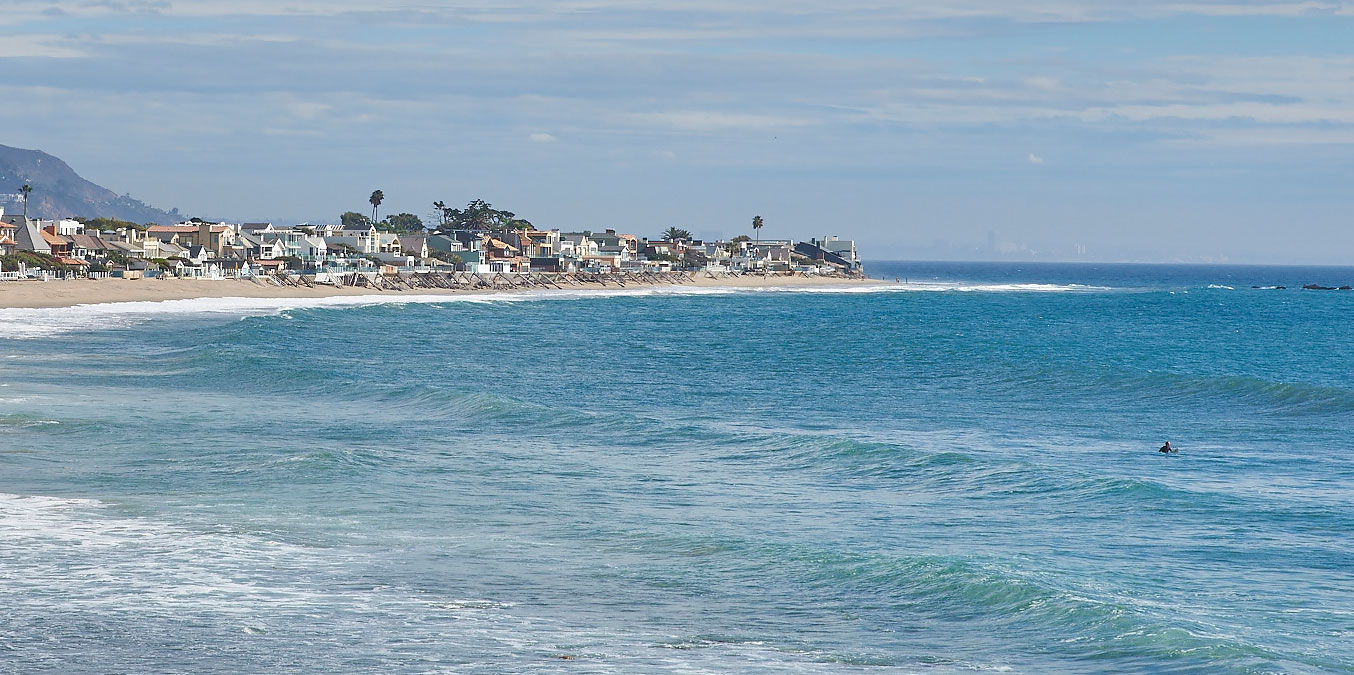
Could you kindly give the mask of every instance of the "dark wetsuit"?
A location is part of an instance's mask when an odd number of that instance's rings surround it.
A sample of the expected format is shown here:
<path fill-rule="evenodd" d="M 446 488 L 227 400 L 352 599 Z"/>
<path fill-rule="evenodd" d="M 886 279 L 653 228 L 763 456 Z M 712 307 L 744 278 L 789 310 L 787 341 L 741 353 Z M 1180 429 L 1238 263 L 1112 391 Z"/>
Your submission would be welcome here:
<path fill-rule="evenodd" d="M 1161 447 L 1159 451 L 1162 453 L 1169 453 L 1174 452 L 1174 448 L 1171 447 L 1169 443 Z"/>

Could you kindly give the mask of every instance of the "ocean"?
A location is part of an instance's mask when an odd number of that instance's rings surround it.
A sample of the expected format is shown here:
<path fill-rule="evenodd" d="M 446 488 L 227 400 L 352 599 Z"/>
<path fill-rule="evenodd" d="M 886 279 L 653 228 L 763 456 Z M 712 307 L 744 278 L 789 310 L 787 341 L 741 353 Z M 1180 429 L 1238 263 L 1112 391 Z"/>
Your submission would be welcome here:
<path fill-rule="evenodd" d="M 1300 290 L 1300 285 L 1354 283 L 1354 268 L 878 263 L 866 271 L 899 282 L 872 289 L 735 290 L 694 289 L 421 298 L 414 302 L 225 300 L 0 312 L 0 672 L 759 673 L 1354 673 L 1354 292 Z"/>

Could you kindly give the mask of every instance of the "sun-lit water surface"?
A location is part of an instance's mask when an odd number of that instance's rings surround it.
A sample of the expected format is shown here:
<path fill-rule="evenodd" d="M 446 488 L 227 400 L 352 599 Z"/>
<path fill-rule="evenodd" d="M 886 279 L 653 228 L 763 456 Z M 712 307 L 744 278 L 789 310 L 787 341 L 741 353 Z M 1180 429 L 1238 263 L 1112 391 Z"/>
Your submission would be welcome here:
<path fill-rule="evenodd" d="M 694 291 L 424 299 L 400 304 L 240 301 L 0 312 L 0 672 L 975 672 L 1346 672 L 1354 670 L 1354 453 L 1354 356 L 1344 347 L 1354 314 L 1354 293 L 1299 291 L 1301 283 L 1347 283 L 1354 270 L 1287 268 L 1096 267 L 876 263 L 870 272 L 900 282 L 869 291 Z M 1154 452 L 1168 438 L 1181 454 Z"/>

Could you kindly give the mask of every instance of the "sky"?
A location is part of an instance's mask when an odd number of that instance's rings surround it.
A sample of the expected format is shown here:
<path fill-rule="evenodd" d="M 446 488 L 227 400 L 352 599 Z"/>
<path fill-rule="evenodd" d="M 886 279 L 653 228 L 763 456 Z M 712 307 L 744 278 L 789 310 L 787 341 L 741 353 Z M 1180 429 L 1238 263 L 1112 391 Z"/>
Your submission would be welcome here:
<path fill-rule="evenodd" d="M 866 259 L 972 259 L 1354 264 L 1354 0 L 566 0 L 548 3 L 513 0 L 386 1 L 378 0 L 4 0 L 0 21 L 0 144 L 49 151 L 98 184 L 166 209 L 218 219 L 331 222 L 344 210 L 369 211 L 367 196 L 378 187 L 387 197 L 381 213 L 412 212 L 430 221 L 433 200 L 458 205 L 481 198 L 550 229 L 616 229 L 652 236 L 673 225 L 706 237 L 749 234 L 753 215 L 765 217 L 764 238 L 835 235 L 856 239 Z"/>

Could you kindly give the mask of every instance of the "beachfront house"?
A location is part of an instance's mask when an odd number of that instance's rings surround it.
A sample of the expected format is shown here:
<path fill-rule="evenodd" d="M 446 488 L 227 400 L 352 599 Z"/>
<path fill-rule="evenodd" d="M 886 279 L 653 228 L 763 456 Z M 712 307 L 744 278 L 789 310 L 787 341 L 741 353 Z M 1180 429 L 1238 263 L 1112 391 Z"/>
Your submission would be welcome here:
<path fill-rule="evenodd" d="M 791 253 L 794 249 L 794 242 L 787 240 L 764 240 L 759 242 L 744 242 L 741 250 L 733 259 L 734 267 L 744 271 L 758 273 L 787 273 L 791 271 Z"/>
<path fill-rule="evenodd" d="M 17 231 L 17 226 L 11 223 L 0 220 L 0 255 L 12 255 L 17 249 L 17 243 L 15 239 Z"/>
<path fill-rule="evenodd" d="M 818 261 L 841 267 L 844 272 L 857 273 L 861 270 L 862 264 L 853 240 L 843 240 L 835 236 L 818 239 L 812 239 L 808 242 L 796 242 L 795 247 L 795 252 Z"/>
<path fill-rule="evenodd" d="M 239 227 L 240 234 L 248 234 L 257 236 L 261 233 L 275 231 L 276 229 L 272 223 L 242 223 Z"/>
<path fill-rule="evenodd" d="M 303 234 L 296 244 L 297 255 L 306 260 L 325 257 L 329 255 L 328 245 L 324 238 L 317 236 Z"/>
<path fill-rule="evenodd" d="M 227 248 L 235 244 L 237 237 L 236 227 L 223 223 L 211 223 L 204 221 L 195 222 L 186 222 L 171 226 L 159 225 L 150 226 L 146 231 L 146 235 L 157 239 L 162 242 L 172 243 L 181 246 L 203 246 L 212 251 L 214 255 L 220 256 Z"/>
<path fill-rule="evenodd" d="M 567 257 L 579 259 L 589 256 L 595 256 L 599 253 L 597 244 L 590 239 L 590 233 L 584 232 L 567 232 L 560 235 L 560 253 Z"/>
<path fill-rule="evenodd" d="M 858 272 L 860 268 L 860 262 L 858 258 L 851 258 L 846 256 L 854 255 L 853 248 L 844 250 L 840 248 L 836 251 L 830 250 L 822 246 L 820 240 L 812 240 L 808 242 L 796 242 L 794 253 L 806 260 L 804 264 L 817 268 L 817 272 L 804 271 L 808 273 L 815 273 L 824 274 L 833 272 L 848 273 Z"/>
<path fill-rule="evenodd" d="M 521 247 L 526 255 L 531 258 L 552 258 L 559 254 L 560 248 L 560 230 L 526 230 L 519 233 L 522 242 Z"/>
<path fill-rule="evenodd" d="M 15 243 L 15 247 L 17 251 L 31 252 L 45 254 L 51 254 L 51 250 L 35 221 L 26 218 L 21 215 L 6 215 L 0 216 L 0 220 L 14 229 L 11 237 Z"/>
<path fill-rule="evenodd" d="M 71 243 L 71 250 L 74 257 L 88 260 L 92 257 L 97 258 L 106 258 L 110 247 L 100 236 L 81 233 L 67 237 Z"/>
<path fill-rule="evenodd" d="M 400 236 L 396 233 L 386 232 L 377 232 L 377 246 L 376 257 L 384 262 L 391 263 L 408 264 L 408 257 L 404 255 Z"/>
<path fill-rule="evenodd" d="M 620 235 L 613 229 L 609 229 L 601 234 L 591 234 L 588 239 L 596 244 L 596 256 L 615 259 L 617 261 L 616 268 L 620 267 L 619 263 L 636 259 L 638 255 L 638 239 L 631 235 Z"/>
<path fill-rule="evenodd" d="M 399 235 L 400 246 L 403 253 L 420 261 L 428 259 L 430 255 L 428 244 L 428 237 L 420 235 Z"/>
<path fill-rule="evenodd" d="M 286 228 L 271 228 L 258 231 L 250 237 L 260 242 L 255 260 L 269 260 L 287 257 L 293 257 L 308 261 L 327 257 L 330 252 L 327 240 L 321 236 L 309 234 L 302 230 Z"/>
<path fill-rule="evenodd" d="M 286 248 L 276 236 L 266 237 L 260 233 L 241 232 L 239 239 L 239 243 L 244 246 L 248 257 L 254 259 L 270 260 L 286 256 Z"/>
<path fill-rule="evenodd" d="M 142 258 L 148 260 L 161 257 L 158 253 L 159 239 L 148 236 L 144 230 L 133 228 L 119 228 L 113 231 L 102 233 L 102 237 L 109 247 L 111 252 L 124 256 Z"/>
<path fill-rule="evenodd" d="M 477 267 L 473 272 L 484 273 L 524 273 L 530 271 L 530 259 L 520 254 L 521 250 L 502 240 L 490 235 L 484 235 L 481 241 L 480 261 Z"/>
<path fill-rule="evenodd" d="M 374 255 L 380 251 L 381 243 L 380 232 L 371 224 L 365 226 L 353 225 L 324 225 L 316 228 L 316 234 L 323 238 L 328 248 L 337 248 L 350 247 L 362 255 Z"/>
<path fill-rule="evenodd" d="M 58 235 L 68 237 L 85 233 L 85 224 L 77 220 L 67 218 L 58 220 L 44 222 L 44 227 L 49 227 L 53 228 L 53 232 Z"/>

